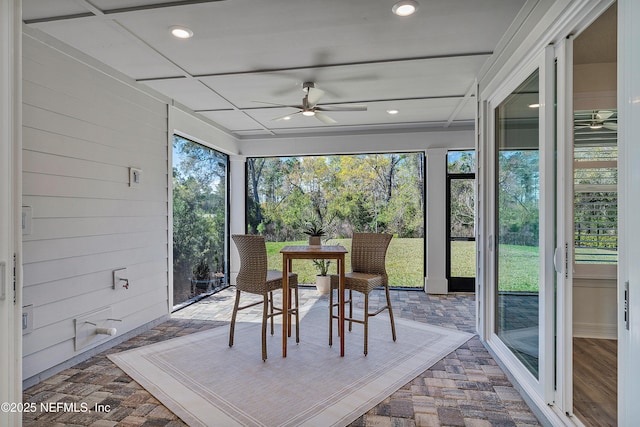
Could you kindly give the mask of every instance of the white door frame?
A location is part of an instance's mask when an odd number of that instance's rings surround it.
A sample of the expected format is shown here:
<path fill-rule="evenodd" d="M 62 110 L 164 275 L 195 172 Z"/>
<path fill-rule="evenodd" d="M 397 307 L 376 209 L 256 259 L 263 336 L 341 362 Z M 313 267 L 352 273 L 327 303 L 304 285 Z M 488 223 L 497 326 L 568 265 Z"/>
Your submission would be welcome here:
<path fill-rule="evenodd" d="M 22 83 L 21 58 L 21 0 L 0 0 L 0 349 L 0 378 L 0 401 L 4 405 L 18 404 L 22 402 L 22 368 L 21 301 L 21 241 L 17 231 L 21 202 L 21 116 L 22 106 L 21 91 Z M 21 426 L 22 413 L 15 408 L 4 406 L 0 413 L 0 426 Z"/>
<path fill-rule="evenodd" d="M 557 127 L 556 131 L 557 145 L 556 201 L 557 211 L 557 238 L 554 259 L 556 274 L 557 297 L 556 312 L 556 374 L 555 405 L 559 412 L 572 416 L 573 410 L 573 267 L 573 125 L 573 35 L 559 42 L 556 48 L 557 70 Z"/>
<path fill-rule="evenodd" d="M 494 187 L 485 189 L 486 198 L 485 215 L 490 224 L 487 230 L 489 237 L 489 251 L 484 262 L 487 280 L 484 294 L 486 307 L 484 315 L 486 338 L 487 343 L 514 376 L 520 385 L 539 408 L 545 407 L 554 400 L 553 392 L 554 358 L 554 287 L 555 271 L 553 265 L 553 250 L 555 246 L 555 169 L 554 84 L 554 47 L 549 47 L 524 65 L 516 72 L 489 98 L 486 113 L 489 119 L 485 122 L 488 126 L 487 157 L 487 183 L 492 185 L 497 167 L 493 153 L 495 153 L 495 108 L 535 70 L 539 70 L 540 106 L 539 112 L 540 192 L 540 243 L 539 338 L 539 379 L 522 367 L 521 363 L 495 333 L 495 325 L 496 299 L 495 284 L 497 280 L 495 273 L 497 240 L 495 242 L 495 216 L 490 218 L 495 209 L 496 196 Z"/>
<path fill-rule="evenodd" d="M 640 394 L 640 369 L 637 364 L 640 351 L 640 225 L 637 214 L 640 209 L 640 169 L 638 165 L 640 161 L 640 85 L 640 52 L 638 48 L 640 37 L 640 3 L 636 0 L 618 0 L 618 114 L 620 124 L 618 133 L 619 165 L 619 219 L 618 312 L 618 422 L 620 426 L 635 425 L 640 417 L 640 406 L 635 401 Z M 625 286 L 628 282 L 628 301 L 629 325 L 625 320 Z"/>

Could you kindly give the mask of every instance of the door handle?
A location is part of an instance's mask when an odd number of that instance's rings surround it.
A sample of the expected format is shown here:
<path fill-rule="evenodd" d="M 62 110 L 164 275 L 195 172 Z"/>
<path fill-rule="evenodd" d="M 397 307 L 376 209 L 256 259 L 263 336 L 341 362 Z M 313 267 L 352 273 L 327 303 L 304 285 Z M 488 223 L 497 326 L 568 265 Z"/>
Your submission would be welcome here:
<path fill-rule="evenodd" d="M 556 247 L 554 251 L 554 255 L 553 259 L 555 271 L 558 273 L 563 273 L 563 265 L 564 265 L 562 257 L 563 257 L 563 254 L 560 248 Z"/>

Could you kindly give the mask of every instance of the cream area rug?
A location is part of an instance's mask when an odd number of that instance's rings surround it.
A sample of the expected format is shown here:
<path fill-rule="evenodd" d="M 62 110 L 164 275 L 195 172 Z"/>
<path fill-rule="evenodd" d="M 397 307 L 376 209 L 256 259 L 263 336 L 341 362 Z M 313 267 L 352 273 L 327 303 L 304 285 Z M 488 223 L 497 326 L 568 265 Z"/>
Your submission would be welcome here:
<path fill-rule="evenodd" d="M 345 357 L 339 357 L 339 339 L 335 335 L 332 348 L 328 344 L 328 308 L 326 300 L 318 300 L 313 305 L 303 307 L 300 323 L 300 343 L 296 344 L 293 335 L 289 340 L 287 358 L 281 358 L 281 324 L 277 324 L 275 336 L 268 335 L 268 359 L 264 363 L 261 358 L 261 342 L 260 321 L 242 323 L 242 311 L 238 316 L 233 348 L 228 346 L 229 326 L 224 326 L 111 355 L 110 359 L 190 426 L 319 426 L 343 426 L 352 422 L 472 337 L 469 333 L 396 318 L 397 342 L 392 341 L 389 317 L 384 313 L 370 319 L 368 356 L 363 355 L 363 325 L 353 324 L 353 332 L 345 332 Z M 337 335 L 337 321 L 334 330 Z"/>

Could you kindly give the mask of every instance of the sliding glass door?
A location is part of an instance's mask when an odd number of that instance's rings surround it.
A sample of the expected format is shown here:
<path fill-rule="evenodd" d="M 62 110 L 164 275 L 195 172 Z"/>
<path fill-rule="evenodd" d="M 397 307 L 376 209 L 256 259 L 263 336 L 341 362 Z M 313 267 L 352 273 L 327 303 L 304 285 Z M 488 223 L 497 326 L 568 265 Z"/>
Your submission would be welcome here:
<path fill-rule="evenodd" d="M 556 337 L 555 307 L 556 297 L 556 271 L 554 267 L 556 242 L 556 119 L 556 67 L 553 47 L 549 47 L 508 82 L 491 102 L 493 138 L 492 145 L 492 236 L 490 246 L 493 253 L 489 267 L 491 271 L 491 344 L 519 381 L 534 390 L 547 402 L 554 402 Z"/>
<path fill-rule="evenodd" d="M 539 363 L 539 252 L 540 186 L 539 177 L 539 73 L 537 69 L 495 109 L 496 143 L 496 276 L 496 313 L 495 332 L 511 351 L 534 376 L 538 379 Z"/>

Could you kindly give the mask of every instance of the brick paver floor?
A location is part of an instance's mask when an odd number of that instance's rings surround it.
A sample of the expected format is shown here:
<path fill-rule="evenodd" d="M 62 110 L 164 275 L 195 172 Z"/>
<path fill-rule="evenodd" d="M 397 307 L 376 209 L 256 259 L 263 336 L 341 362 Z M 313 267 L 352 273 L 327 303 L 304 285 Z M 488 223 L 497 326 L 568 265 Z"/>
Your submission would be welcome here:
<path fill-rule="evenodd" d="M 29 427 L 83 426 L 100 427 L 127 426 L 164 427 L 185 426 L 183 422 L 107 358 L 109 354 L 216 327 L 225 327 L 229 323 L 235 292 L 234 288 L 229 288 L 174 313 L 171 319 L 114 347 L 57 374 L 25 390 L 23 394 L 24 403 L 36 403 L 37 411 L 23 414 L 23 425 Z M 445 426 L 483 427 L 488 426 L 535 426 L 540 425 L 527 405 L 477 337 L 476 336 L 404 386 L 354 422 L 351 426 L 378 427 Z M 473 333 L 475 329 L 474 295 L 468 294 L 428 295 L 420 291 L 391 290 L 395 316 Z M 315 288 L 300 290 L 301 304 L 317 297 Z M 370 299 L 371 310 L 384 298 L 384 292 L 374 291 Z M 260 306 L 251 313 L 247 309 L 238 316 L 260 316 Z M 65 404 L 76 405 L 77 411 L 55 410 Z M 40 402 L 48 403 L 50 411 L 40 411 Z M 88 411 L 82 410 L 84 405 L 90 407 Z"/>

